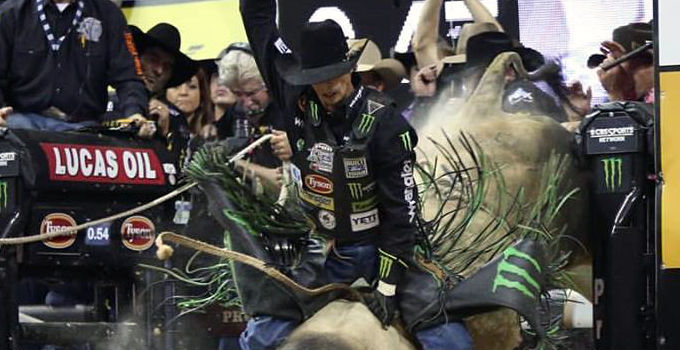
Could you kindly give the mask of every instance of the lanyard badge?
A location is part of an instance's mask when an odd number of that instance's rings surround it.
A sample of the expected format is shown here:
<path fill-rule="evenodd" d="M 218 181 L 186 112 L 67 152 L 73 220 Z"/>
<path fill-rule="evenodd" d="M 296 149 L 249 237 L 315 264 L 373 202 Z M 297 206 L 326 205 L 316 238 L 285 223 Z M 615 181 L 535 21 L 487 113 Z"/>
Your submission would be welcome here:
<path fill-rule="evenodd" d="M 61 38 L 56 38 L 48 21 L 47 20 L 45 10 L 45 0 L 36 0 L 36 8 L 41 27 L 42 27 L 45 34 L 50 47 L 54 52 L 58 51 L 62 43 L 74 27 L 75 27 L 79 24 L 83 14 L 84 4 L 82 0 L 77 1 L 77 8 L 76 13 L 70 27 L 65 34 Z"/>

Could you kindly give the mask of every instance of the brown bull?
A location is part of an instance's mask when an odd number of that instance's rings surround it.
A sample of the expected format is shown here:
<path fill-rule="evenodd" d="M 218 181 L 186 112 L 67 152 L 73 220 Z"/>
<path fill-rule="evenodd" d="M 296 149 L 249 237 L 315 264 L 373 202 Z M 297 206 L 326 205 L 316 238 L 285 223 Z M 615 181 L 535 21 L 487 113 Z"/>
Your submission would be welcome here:
<path fill-rule="evenodd" d="M 485 156 L 502 174 L 503 186 L 492 185 L 485 195 L 484 204 L 490 214 L 500 212 L 519 199 L 522 204 L 515 207 L 517 211 L 529 207 L 534 199 L 540 195 L 543 170 L 553 154 L 570 158 L 570 135 L 568 131 L 548 116 L 505 113 L 501 108 L 507 73 L 512 71 L 521 78 L 529 77 L 518 55 L 513 53 L 505 53 L 498 56 L 487 70 L 469 100 L 456 106 L 456 101 L 445 101 L 430 117 L 427 123 L 418 130 L 420 159 L 433 162 L 432 154 L 439 154 L 435 143 L 446 144 L 447 140 L 443 132 L 449 135 L 464 133 L 474 139 Z M 572 250 L 569 271 L 578 291 L 587 296 L 591 296 L 590 277 L 590 262 L 584 247 L 589 247 L 590 242 L 586 234 L 586 211 L 583 193 L 579 193 L 561 212 L 555 226 L 560 227 L 567 225 L 564 235 L 571 237 L 562 241 L 565 250 Z M 468 326 L 473 336 L 476 349 L 491 350 L 510 350 L 515 348 L 519 341 L 519 327 L 516 314 L 507 310 L 468 318 Z M 566 180 L 561 183 L 566 187 L 581 187 L 582 176 L 573 159 L 565 173 Z M 463 241 L 473 240 L 485 224 L 485 213 L 474 219 L 464 234 Z M 427 220 L 436 205 L 426 199 L 423 214 Z M 480 267 L 478 263 L 463 271 L 463 275 L 468 275 Z M 512 222 L 513 215 L 507 215 L 509 221 L 504 227 L 514 227 L 518 222 Z M 502 228 L 495 232 L 495 237 L 499 237 L 506 233 Z M 463 158 L 463 162 L 473 167 L 472 160 Z M 452 208 L 456 203 L 452 202 L 447 205 Z M 454 143 L 455 148 L 461 144 Z"/>

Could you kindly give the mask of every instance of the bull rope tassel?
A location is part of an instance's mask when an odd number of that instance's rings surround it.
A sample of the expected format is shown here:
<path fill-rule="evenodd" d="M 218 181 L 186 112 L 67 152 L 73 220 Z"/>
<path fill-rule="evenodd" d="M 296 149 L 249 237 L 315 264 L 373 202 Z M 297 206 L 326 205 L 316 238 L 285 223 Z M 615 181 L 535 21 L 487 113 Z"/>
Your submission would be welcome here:
<path fill-rule="evenodd" d="M 175 190 L 152 201 L 126 211 L 78 225 L 73 227 L 55 232 L 44 234 L 39 234 L 30 236 L 10 238 L 0 238 L 0 245 L 19 245 L 49 240 L 57 237 L 77 235 L 77 232 L 86 228 L 94 226 L 128 216 L 136 214 L 163 203 L 188 190 L 196 186 L 197 182 L 190 182 Z M 241 159 L 248 153 L 273 137 L 272 133 L 261 137 L 249 145 L 227 161 L 230 164 Z"/>
<path fill-rule="evenodd" d="M 284 274 L 274 267 L 268 265 L 263 261 L 245 254 L 222 248 L 219 248 L 213 245 L 181 235 L 170 232 L 162 232 L 156 239 L 155 243 L 158 248 L 157 253 L 157 257 L 162 260 L 170 258 L 173 251 L 172 247 L 166 245 L 164 241 L 168 241 L 186 247 L 222 258 L 226 258 L 232 260 L 248 265 L 264 273 L 275 280 L 285 285 L 295 291 L 308 296 L 316 296 L 328 293 L 334 291 L 340 291 L 348 293 L 353 299 L 362 301 L 364 299 L 359 292 L 348 285 L 341 283 L 332 283 L 316 288 L 312 289 L 302 286 Z"/>
<path fill-rule="evenodd" d="M 291 171 L 291 161 L 283 161 L 282 168 L 282 184 L 279 195 L 278 199 L 275 203 L 281 206 L 284 206 L 289 196 L 290 187 L 294 184 L 293 183 L 290 171 Z"/>

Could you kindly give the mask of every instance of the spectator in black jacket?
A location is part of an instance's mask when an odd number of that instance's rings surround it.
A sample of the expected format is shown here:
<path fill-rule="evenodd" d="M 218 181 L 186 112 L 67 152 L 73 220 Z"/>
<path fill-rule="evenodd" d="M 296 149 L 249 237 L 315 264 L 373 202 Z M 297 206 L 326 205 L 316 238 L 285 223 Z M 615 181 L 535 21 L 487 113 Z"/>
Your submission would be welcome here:
<path fill-rule="evenodd" d="M 279 106 L 285 117 L 286 132 L 277 132 L 272 140 L 272 149 L 282 160 L 291 159 L 294 168 L 292 172 L 303 208 L 315 221 L 318 233 L 327 236 L 334 246 L 325 263 L 325 276 L 329 282 L 351 283 L 362 277 L 374 283 L 374 292 L 369 307 L 385 326 L 392 324 L 397 306 L 397 287 L 412 261 L 416 235 L 417 195 L 413 174 L 417 136 L 405 119 L 395 110 L 393 102 L 384 94 L 361 85 L 358 76 L 352 74 L 360 54 L 351 55 L 340 26 L 332 20 L 306 24 L 302 31 L 300 63 L 296 60 L 280 36 L 276 24 L 276 4 L 274 0 L 241 0 L 241 11 L 247 35 L 270 96 Z M 241 338 L 242 349 L 273 349 L 283 341 L 300 321 L 275 317 L 276 310 L 267 310 L 252 300 L 243 300 L 245 312 L 254 316 Z M 439 323 L 425 328 L 415 328 L 412 316 L 418 311 L 403 312 L 407 327 L 414 330 L 424 349 L 471 349 L 471 339 L 460 322 Z"/>
<path fill-rule="evenodd" d="M 148 101 L 141 78 L 139 63 L 130 50 L 132 38 L 123 15 L 115 4 L 107 0 L 9 0 L 0 6 L 0 108 L 0 122 L 11 128 L 27 128 L 59 131 L 76 129 L 97 124 L 106 110 L 108 85 L 115 87 L 121 106 L 122 113 L 127 117 L 140 117 L 145 113 Z"/>

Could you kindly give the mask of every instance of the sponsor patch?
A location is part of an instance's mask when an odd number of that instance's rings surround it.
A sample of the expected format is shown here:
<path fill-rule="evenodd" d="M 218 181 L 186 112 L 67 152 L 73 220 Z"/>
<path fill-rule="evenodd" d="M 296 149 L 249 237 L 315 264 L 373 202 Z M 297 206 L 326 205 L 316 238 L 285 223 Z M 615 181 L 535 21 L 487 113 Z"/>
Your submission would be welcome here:
<path fill-rule="evenodd" d="M 416 215 L 416 210 L 415 189 L 414 191 L 415 184 L 415 180 L 413 174 L 413 166 L 411 160 L 406 160 L 403 164 L 401 176 L 403 180 L 404 188 L 404 199 L 407 204 L 408 208 L 409 221 L 411 224 L 414 220 Z"/>
<path fill-rule="evenodd" d="M 145 185 L 165 185 L 164 170 L 155 152 L 150 149 L 98 146 L 91 145 L 39 143 L 48 161 L 49 175 L 50 180 L 55 181 L 109 183 Z"/>
<path fill-rule="evenodd" d="M 332 173 L 333 169 L 334 152 L 332 147 L 324 143 L 316 143 L 312 148 L 308 157 L 307 160 L 311 162 L 310 167 L 311 170 Z"/>
<path fill-rule="evenodd" d="M 368 176 L 368 171 L 367 162 L 365 157 L 360 157 L 358 158 L 346 158 L 343 160 L 344 164 L 346 178 L 351 179 L 362 178 Z"/>
<path fill-rule="evenodd" d="M 335 209 L 334 204 L 334 198 L 324 196 L 299 188 L 298 192 L 299 198 L 315 207 L 316 207 L 332 211 Z"/>
<path fill-rule="evenodd" d="M 625 142 L 627 137 L 634 136 L 635 132 L 635 127 L 631 126 L 626 127 L 610 128 L 596 128 L 588 130 L 590 137 L 594 139 L 598 139 L 599 143 Z"/>
<path fill-rule="evenodd" d="M 274 45 L 278 51 L 282 54 L 288 54 L 292 53 L 283 40 L 283 39 L 279 37 L 274 43 Z"/>
<path fill-rule="evenodd" d="M 399 135 L 401 141 L 403 146 L 406 151 L 411 151 L 413 148 L 409 131 L 407 131 Z"/>
<path fill-rule="evenodd" d="M 360 133 L 367 134 L 371 129 L 375 121 L 375 117 L 373 115 L 369 114 L 362 114 L 361 118 L 359 123 L 358 130 Z"/>
<path fill-rule="evenodd" d="M 384 106 L 384 105 L 374 101 L 370 100 L 368 100 L 367 103 L 368 114 L 370 114 L 372 115 L 379 110 L 385 107 Z"/>
<path fill-rule="evenodd" d="M 298 152 L 301 152 L 304 148 L 305 144 L 305 140 L 303 139 L 298 139 L 298 142 L 297 140 L 296 145 Z"/>
<path fill-rule="evenodd" d="M 134 216 L 126 219 L 121 226 L 121 237 L 123 245 L 130 250 L 139 251 L 143 251 L 149 248 L 153 245 L 155 237 L 155 226 L 148 218 L 141 216 Z"/>
<path fill-rule="evenodd" d="M 372 182 L 366 185 L 362 185 L 361 183 L 348 183 L 348 188 L 350 192 L 350 195 L 353 200 L 358 200 L 363 198 L 365 193 L 371 194 L 375 187 L 376 182 Z"/>
<path fill-rule="evenodd" d="M 82 39 L 87 41 L 98 42 L 103 32 L 101 21 L 93 17 L 87 17 L 82 20 L 77 29 L 77 31 Z"/>
<path fill-rule="evenodd" d="M 327 178 L 319 175 L 307 175 L 305 178 L 305 185 L 314 192 L 321 194 L 329 194 L 333 193 L 333 182 Z"/>
<path fill-rule="evenodd" d="M 322 227 L 328 230 L 333 230 L 336 226 L 336 221 L 335 216 L 333 213 L 326 210 L 320 210 L 318 213 L 318 219 Z"/>
<path fill-rule="evenodd" d="M 2 152 L 4 153 L 0 153 L 0 166 L 7 166 L 9 162 L 15 161 L 16 157 L 16 153 L 14 152 Z"/>
<path fill-rule="evenodd" d="M 45 234 L 57 232 L 77 226 L 76 221 L 70 216 L 64 213 L 50 213 L 42 221 L 40 227 L 40 233 Z M 72 245 L 76 239 L 76 232 L 69 234 L 71 235 L 58 237 L 42 242 L 48 247 L 56 249 L 65 249 Z"/>
<path fill-rule="evenodd" d="M 290 174 L 291 178 L 298 188 L 302 188 L 303 184 L 302 181 L 302 177 L 300 169 L 298 167 L 291 163 L 290 166 Z"/>
<path fill-rule="evenodd" d="M 351 203 L 352 208 L 352 212 L 363 212 L 372 209 L 376 207 L 378 203 L 378 198 L 376 195 L 365 200 L 360 201 Z"/>
<path fill-rule="evenodd" d="M 375 227 L 380 224 L 378 212 L 378 208 L 366 212 L 358 213 L 350 215 L 351 226 L 352 232 L 358 232 L 370 229 Z"/>

